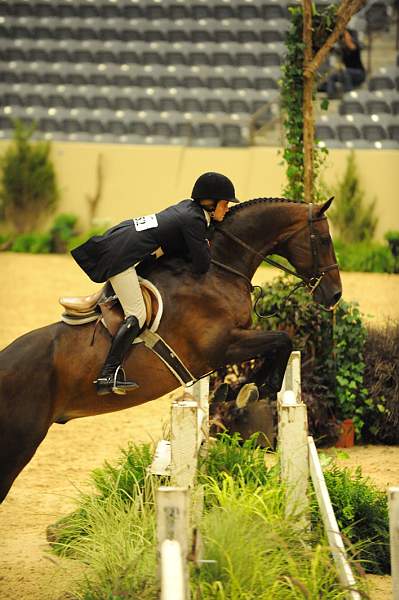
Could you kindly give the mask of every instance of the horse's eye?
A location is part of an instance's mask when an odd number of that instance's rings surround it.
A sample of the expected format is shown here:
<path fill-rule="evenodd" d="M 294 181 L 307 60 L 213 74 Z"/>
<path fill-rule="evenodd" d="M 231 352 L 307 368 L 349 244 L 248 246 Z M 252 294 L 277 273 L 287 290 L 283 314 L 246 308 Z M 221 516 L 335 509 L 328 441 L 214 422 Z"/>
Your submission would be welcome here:
<path fill-rule="evenodd" d="M 331 240 L 331 239 L 330 235 L 323 235 L 325 236 L 320 236 L 320 240 L 323 245 L 326 245 L 330 244 Z"/>

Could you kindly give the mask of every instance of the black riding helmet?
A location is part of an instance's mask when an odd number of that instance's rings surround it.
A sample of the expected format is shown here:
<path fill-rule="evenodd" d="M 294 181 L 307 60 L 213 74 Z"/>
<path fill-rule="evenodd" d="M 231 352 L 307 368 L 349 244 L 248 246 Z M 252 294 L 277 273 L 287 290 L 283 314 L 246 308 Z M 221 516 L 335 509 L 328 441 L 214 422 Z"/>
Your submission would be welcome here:
<path fill-rule="evenodd" d="M 214 172 L 206 172 L 199 177 L 196 181 L 193 188 L 191 198 L 199 203 L 203 200 L 214 200 L 215 206 L 219 200 L 225 200 L 236 203 L 240 201 L 235 196 L 235 191 L 234 186 L 230 179 L 222 174 Z"/>

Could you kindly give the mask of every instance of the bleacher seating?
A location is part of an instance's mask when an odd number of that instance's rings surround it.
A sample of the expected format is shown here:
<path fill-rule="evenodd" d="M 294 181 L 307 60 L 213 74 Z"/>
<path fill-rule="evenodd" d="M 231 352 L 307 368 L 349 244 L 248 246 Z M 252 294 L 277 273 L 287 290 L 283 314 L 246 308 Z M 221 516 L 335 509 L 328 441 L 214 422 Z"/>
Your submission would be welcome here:
<path fill-rule="evenodd" d="M 239 146 L 246 143 L 250 116 L 263 107 L 256 120 L 259 125 L 272 121 L 279 112 L 279 81 L 286 51 L 284 40 L 289 27 L 289 8 L 296 0 L 148 0 L 144 2 L 124 0 L 0 0 L 0 95 L 3 109 L 0 120 L 0 137 L 10 137 L 13 118 L 38 121 L 38 133 L 49 139 L 112 141 L 123 143 L 189 143 L 199 145 Z M 364 89 L 345 95 L 340 108 L 341 117 L 332 123 L 317 123 L 318 136 L 329 144 L 344 148 L 347 143 L 381 144 L 387 147 L 398 142 L 396 123 L 399 112 L 399 68 L 393 67 L 373 73 Z M 380 0 L 375 0 L 358 16 L 366 30 L 373 14 L 380 30 L 384 28 L 391 9 L 385 10 Z M 390 117 L 389 123 L 370 121 L 370 114 Z M 330 4 L 332 0 L 317 0 L 318 5 Z M 366 117 L 365 125 L 361 125 L 358 117 Z"/>
<path fill-rule="evenodd" d="M 331 147 L 375 147 L 380 149 L 384 147 L 399 147 L 399 117 L 389 114 L 367 114 L 355 112 L 351 114 L 324 115 L 319 118 L 316 124 L 316 137 L 324 146 Z"/>

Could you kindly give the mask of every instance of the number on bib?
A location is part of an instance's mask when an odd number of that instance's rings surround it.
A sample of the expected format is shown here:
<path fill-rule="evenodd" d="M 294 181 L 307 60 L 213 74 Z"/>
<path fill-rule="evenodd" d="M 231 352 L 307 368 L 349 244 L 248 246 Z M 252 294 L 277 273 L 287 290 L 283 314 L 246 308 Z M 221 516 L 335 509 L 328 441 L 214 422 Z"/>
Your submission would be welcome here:
<path fill-rule="evenodd" d="M 157 219 L 155 214 L 151 214 L 151 215 L 144 216 L 136 218 L 133 219 L 136 231 L 141 231 L 153 228 L 158 227 L 158 224 Z"/>

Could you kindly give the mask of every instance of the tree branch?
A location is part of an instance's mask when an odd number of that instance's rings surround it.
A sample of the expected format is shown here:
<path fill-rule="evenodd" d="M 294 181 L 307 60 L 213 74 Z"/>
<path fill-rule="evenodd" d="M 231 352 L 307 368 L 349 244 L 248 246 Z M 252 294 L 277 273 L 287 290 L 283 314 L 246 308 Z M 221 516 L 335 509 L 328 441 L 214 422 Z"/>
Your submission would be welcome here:
<path fill-rule="evenodd" d="M 303 87 L 303 138 L 304 160 L 304 199 L 308 202 L 312 202 L 313 196 L 313 166 L 314 158 L 313 154 L 314 134 L 313 99 L 313 90 L 314 76 L 306 78 L 304 76 Z M 312 0 L 303 0 L 303 32 L 304 54 L 304 63 L 305 67 L 312 59 Z"/>
<path fill-rule="evenodd" d="M 319 68 L 342 33 L 345 29 L 352 16 L 358 12 L 366 2 L 366 0 L 343 0 L 337 12 L 336 26 L 324 44 L 309 63 L 305 62 L 304 75 L 306 79 L 312 77 Z"/>

